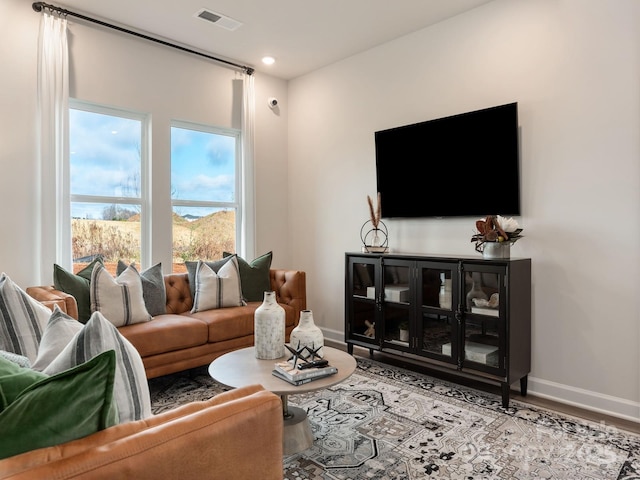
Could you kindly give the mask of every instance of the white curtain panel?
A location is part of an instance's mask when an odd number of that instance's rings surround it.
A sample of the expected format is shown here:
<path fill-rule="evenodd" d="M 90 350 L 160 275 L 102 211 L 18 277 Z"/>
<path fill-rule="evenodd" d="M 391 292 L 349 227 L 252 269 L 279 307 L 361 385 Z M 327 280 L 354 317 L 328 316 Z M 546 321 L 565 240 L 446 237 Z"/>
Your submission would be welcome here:
<path fill-rule="evenodd" d="M 40 282 L 51 282 L 52 264 L 71 265 L 70 232 L 63 231 L 59 226 L 67 224 L 61 220 L 69 217 L 68 186 L 68 173 L 63 170 L 65 157 L 68 153 L 68 101 L 69 91 L 67 27 L 66 18 L 51 14 L 43 10 L 40 28 L 38 59 L 37 105 L 38 125 L 38 163 L 40 183 L 39 222 L 39 247 Z M 62 191 L 62 196 L 56 193 Z"/>
<path fill-rule="evenodd" d="M 254 76 L 244 72 L 243 77 L 243 101 L 242 124 L 242 165 L 244 170 L 241 176 L 243 180 L 242 189 L 244 212 L 240 220 L 242 223 L 241 228 L 246 234 L 241 236 L 244 242 L 236 251 L 241 253 L 244 258 L 255 258 L 256 254 L 255 235 L 255 204 L 254 171 L 254 136 L 255 114 L 255 97 Z"/>

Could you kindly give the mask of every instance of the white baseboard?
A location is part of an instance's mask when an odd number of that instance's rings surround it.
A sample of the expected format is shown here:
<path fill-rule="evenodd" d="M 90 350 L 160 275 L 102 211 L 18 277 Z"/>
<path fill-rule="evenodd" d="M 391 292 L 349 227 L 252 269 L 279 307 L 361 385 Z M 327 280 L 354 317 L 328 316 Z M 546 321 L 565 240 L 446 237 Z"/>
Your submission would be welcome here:
<path fill-rule="evenodd" d="M 528 393 L 543 398 L 595 412 L 631 421 L 640 423 L 640 403 L 583 389 L 578 388 L 529 376 L 528 381 Z"/>
<path fill-rule="evenodd" d="M 535 396 L 602 414 L 640 423 L 640 403 L 587 390 L 582 389 L 529 376 L 528 381 L 528 393 Z M 325 338 L 345 345 L 344 331 L 322 328 Z"/>

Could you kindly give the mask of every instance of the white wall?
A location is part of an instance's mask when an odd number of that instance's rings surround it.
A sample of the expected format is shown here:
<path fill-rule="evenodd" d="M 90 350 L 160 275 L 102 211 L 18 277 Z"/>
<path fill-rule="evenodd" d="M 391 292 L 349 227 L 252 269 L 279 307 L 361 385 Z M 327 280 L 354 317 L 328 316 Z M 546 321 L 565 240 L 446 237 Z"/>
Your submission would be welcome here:
<path fill-rule="evenodd" d="M 241 128 L 241 74 L 205 59 L 106 29 L 97 28 L 69 18 L 70 75 L 70 97 L 151 114 L 152 128 L 152 159 L 154 220 L 152 224 L 153 262 L 171 263 L 170 150 L 169 123 L 174 119 L 225 127 Z M 36 154 L 36 103 L 37 51 L 40 16 L 31 9 L 31 4 L 20 0 L 4 0 L 0 6 L 4 41 L 0 43 L 0 57 L 5 75 L 0 76 L 1 97 L 0 128 L 3 147 L 0 151 L 0 164 L 5 172 L 0 178 L 0 214 L 5 220 L 0 251 L 0 268 L 21 286 L 52 282 L 50 278 L 40 278 L 38 274 L 37 239 L 40 223 L 37 216 L 39 201 Z M 274 250 L 274 267 L 290 266 L 287 208 L 286 82 L 269 76 L 255 74 L 256 95 L 255 162 L 253 166 L 256 187 L 256 255 Z M 267 107 L 267 97 L 278 96 L 283 102 L 276 113 Z M 53 232 L 42 232 L 44 242 L 53 242 Z"/>
<path fill-rule="evenodd" d="M 533 258 L 533 350 L 530 392 L 636 419 L 640 419 L 638 278 L 640 274 L 640 97 L 640 3 L 632 0 L 497 0 L 472 11 L 289 82 L 290 209 L 295 264 L 306 271 L 309 279 L 308 305 L 327 336 L 344 340 L 344 252 L 360 250 L 359 228 L 368 218 L 366 195 L 375 195 L 374 131 L 514 101 L 518 101 L 521 131 L 523 215 L 518 218 L 526 236 L 512 248 L 512 255 Z M 475 254 L 470 240 L 476 218 L 459 219 L 388 220 L 390 247 L 397 252 Z M 476 194 L 499 195 L 499 187 L 486 178 Z M 472 197 L 440 200 L 473 202 Z"/>

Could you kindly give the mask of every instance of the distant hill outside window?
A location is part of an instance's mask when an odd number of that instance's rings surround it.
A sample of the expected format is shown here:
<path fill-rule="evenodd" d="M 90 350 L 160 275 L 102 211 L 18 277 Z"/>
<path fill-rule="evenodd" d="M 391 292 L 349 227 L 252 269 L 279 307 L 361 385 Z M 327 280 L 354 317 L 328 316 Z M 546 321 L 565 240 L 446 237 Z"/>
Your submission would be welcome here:
<path fill-rule="evenodd" d="M 173 272 L 186 272 L 184 261 L 213 260 L 222 258 L 223 252 L 235 252 L 238 235 L 239 189 L 239 137 L 239 131 L 221 129 L 182 122 L 173 122 L 171 129 L 171 190 L 173 217 Z"/>

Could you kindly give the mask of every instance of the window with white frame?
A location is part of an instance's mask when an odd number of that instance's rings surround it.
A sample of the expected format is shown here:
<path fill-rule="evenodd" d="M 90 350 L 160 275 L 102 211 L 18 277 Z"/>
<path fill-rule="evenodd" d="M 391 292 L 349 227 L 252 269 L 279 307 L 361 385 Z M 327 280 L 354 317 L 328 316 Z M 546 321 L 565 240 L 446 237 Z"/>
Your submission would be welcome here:
<path fill-rule="evenodd" d="M 139 267 L 148 253 L 145 242 L 148 215 L 146 198 L 147 186 L 145 181 L 148 162 L 147 145 L 148 117 L 142 114 L 71 100 L 69 114 L 69 190 L 73 268 L 76 273 L 98 255 L 103 256 L 105 263 L 113 273 L 119 259 L 127 263 L 135 262 Z"/>
<path fill-rule="evenodd" d="M 241 220 L 240 145 L 240 130 L 224 129 L 190 123 L 174 121 L 171 127 L 171 189 L 173 220 L 172 224 L 173 248 L 173 272 L 186 272 L 185 261 L 222 259 L 223 252 L 236 252 L 240 231 Z"/>

